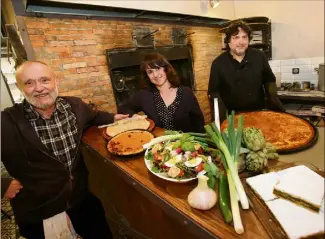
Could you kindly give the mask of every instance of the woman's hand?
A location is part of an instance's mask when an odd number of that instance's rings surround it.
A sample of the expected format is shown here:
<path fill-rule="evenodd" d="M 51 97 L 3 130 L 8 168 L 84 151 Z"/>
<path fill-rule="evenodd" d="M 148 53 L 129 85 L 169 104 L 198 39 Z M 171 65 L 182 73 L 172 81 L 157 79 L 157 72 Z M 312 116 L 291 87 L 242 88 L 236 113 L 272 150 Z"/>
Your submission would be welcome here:
<path fill-rule="evenodd" d="M 20 191 L 23 187 L 19 181 L 15 179 L 13 179 L 10 184 L 4 196 L 5 197 L 11 199 L 15 197 Z"/>
<path fill-rule="evenodd" d="M 114 116 L 114 121 L 116 121 L 124 119 L 129 117 L 129 114 L 117 114 L 115 115 Z"/>

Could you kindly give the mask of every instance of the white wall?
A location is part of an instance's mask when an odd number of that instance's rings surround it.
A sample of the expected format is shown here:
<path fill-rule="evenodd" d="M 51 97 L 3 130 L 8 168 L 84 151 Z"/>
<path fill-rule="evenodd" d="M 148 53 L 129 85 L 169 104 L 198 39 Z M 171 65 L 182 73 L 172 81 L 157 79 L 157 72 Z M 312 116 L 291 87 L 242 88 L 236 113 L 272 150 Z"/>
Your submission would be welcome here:
<path fill-rule="evenodd" d="M 215 18 L 234 19 L 234 0 L 222 0 L 217 8 L 211 8 L 209 4 L 209 0 L 139 0 L 141 1 L 135 0 L 85 0 L 81 1 L 73 0 L 49 0 L 47 1 L 61 2 L 78 3 L 94 5 L 105 6 L 109 6 L 134 9 L 147 10 L 166 12 L 187 14 L 192 15 L 210 17 Z"/>
<path fill-rule="evenodd" d="M 13 103 L 11 99 L 10 94 L 6 86 L 3 78 L 1 74 L 0 76 L 1 80 L 1 110 L 2 112 L 5 108 L 10 107 L 14 104 Z"/>
<path fill-rule="evenodd" d="M 264 1 L 262 0 L 258 1 L 234 0 L 235 16 L 237 18 L 257 16 L 266 16 L 270 18 L 272 22 L 272 46 L 273 60 L 300 58 L 307 58 L 324 56 L 324 0 L 314 1 L 316 0 L 298 0 L 294 1 L 292 0 Z"/>

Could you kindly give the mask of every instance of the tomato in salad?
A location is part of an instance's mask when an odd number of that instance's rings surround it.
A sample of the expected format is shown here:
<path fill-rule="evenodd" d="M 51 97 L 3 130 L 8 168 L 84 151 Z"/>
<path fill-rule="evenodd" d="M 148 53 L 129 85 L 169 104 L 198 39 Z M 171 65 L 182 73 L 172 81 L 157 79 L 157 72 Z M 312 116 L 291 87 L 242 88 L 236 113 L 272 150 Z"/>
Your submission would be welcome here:
<path fill-rule="evenodd" d="M 195 171 L 198 173 L 202 171 L 204 168 L 204 167 L 203 163 L 200 163 L 199 165 L 195 167 Z"/>

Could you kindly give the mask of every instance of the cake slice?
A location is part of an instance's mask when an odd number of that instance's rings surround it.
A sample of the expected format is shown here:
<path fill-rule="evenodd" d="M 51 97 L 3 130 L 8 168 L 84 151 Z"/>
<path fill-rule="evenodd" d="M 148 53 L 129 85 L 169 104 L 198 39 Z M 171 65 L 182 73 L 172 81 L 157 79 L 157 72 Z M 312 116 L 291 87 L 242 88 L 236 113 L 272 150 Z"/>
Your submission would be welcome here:
<path fill-rule="evenodd" d="M 319 175 L 304 165 L 293 167 L 286 169 L 284 173 L 282 173 L 277 184 L 274 187 L 274 194 L 298 204 L 313 210 L 318 211 L 320 210 L 324 196 L 324 178 Z"/>
<path fill-rule="evenodd" d="M 254 192 L 264 201 L 266 202 L 277 198 L 277 196 L 273 193 L 274 187 L 278 181 L 279 179 L 279 175 L 275 172 L 270 172 L 272 173 L 262 174 L 252 177 L 246 179 L 247 184 L 251 187 Z"/>
<path fill-rule="evenodd" d="M 309 209 L 307 209 L 290 201 L 283 199 L 279 198 L 274 200 L 266 202 L 266 204 L 285 232 L 290 239 L 305 238 L 324 234 L 324 214 L 315 212 Z"/>

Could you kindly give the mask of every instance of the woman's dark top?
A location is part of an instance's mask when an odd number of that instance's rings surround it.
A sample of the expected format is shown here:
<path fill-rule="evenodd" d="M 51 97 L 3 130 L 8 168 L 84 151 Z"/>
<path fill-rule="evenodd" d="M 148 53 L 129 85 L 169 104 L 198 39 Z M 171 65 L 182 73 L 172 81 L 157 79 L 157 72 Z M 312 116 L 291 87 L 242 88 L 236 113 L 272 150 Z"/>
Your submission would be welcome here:
<path fill-rule="evenodd" d="M 204 117 L 197 100 L 190 87 L 180 86 L 177 91 L 177 95 L 173 103 L 167 108 L 160 95 L 159 92 L 156 88 L 147 88 L 136 92 L 129 102 L 118 108 L 118 113 L 128 114 L 132 115 L 142 111 L 151 119 L 155 122 L 156 126 L 163 128 L 176 130 L 180 130 L 184 132 L 204 132 Z"/>
<path fill-rule="evenodd" d="M 180 102 L 182 97 L 182 89 L 180 86 L 177 90 L 176 97 L 174 101 L 168 106 L 166 106 L 158 90 L 154 91 L 154 101 L 159 118 L 162 124 L 162 127 L 169 130 L 175 130 L 174 124 L 173 121 L 173 117 Z"/>

